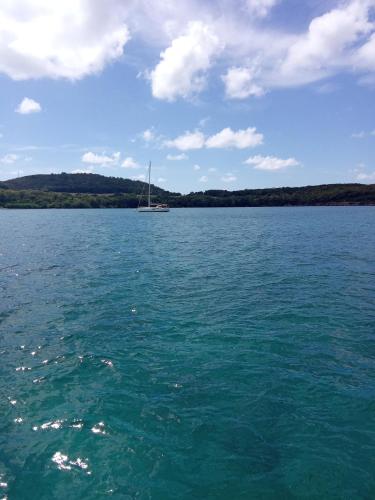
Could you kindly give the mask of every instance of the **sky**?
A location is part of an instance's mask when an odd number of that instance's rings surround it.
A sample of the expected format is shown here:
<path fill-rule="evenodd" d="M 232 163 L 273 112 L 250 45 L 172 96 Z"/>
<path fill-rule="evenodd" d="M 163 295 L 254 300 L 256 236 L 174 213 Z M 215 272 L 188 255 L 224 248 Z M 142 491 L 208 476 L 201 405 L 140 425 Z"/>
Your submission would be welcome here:
<path fill-rule="evenodd" d="M 0 0 L 0 180 L 39 173 L 84 172 L 144 180 L 148 163 L 152 160 L 152 182 L 168 190 L 185 193 L 210 189 L 238 189 L 354 182 L 375 183 L 375 0 L 133 0 Z"/>

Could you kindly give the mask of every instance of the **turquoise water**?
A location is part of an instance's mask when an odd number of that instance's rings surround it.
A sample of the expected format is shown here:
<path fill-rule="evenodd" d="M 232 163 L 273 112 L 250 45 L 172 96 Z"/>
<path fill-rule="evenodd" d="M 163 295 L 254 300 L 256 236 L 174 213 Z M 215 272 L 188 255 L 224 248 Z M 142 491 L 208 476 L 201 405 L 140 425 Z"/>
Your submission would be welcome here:
<path fill-rule="evenodd" d="M 10 499 L 214 499 L 371 499 L 375 497 L 375 209 L 370 207 L 177 209 L 167 214 L 141 214 L 128 210 L 2 210 L 0 214 L 0 496 Z"/>

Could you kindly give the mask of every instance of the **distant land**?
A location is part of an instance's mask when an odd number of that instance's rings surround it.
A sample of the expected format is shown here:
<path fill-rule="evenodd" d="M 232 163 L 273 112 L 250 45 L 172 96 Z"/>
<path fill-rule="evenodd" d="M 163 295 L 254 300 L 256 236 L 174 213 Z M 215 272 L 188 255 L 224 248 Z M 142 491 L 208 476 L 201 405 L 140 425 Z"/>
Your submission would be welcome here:
<path fill-rule="evenodd" d="M 138 206 L 139 195 L 146 192 L 148 185 L 144 182 L 121 178 L 109 177 L 96 174 L 62 174 L 44 174 L 25 176 L 0 182 L 0 208 L 134 208 Z M 219 190 L 210 190 L 190 193 L 185 195 L 168 191 L 156 186 L 152 185 L 153 201 L 167 203 L 172 207 L 239 207 L 284 206 L 375 205 L 375 184 L 329 184 L 314 186 L 255 189 L 247 189 L 235 191 Z"/>

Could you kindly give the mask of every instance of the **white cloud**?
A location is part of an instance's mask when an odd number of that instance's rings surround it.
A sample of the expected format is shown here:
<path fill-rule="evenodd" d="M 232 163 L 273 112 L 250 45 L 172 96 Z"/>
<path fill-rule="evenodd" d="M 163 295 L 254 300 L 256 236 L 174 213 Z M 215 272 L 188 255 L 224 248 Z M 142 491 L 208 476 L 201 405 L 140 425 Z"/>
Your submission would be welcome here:
<path fill-rule="evenodd" d="M 168 180 L 162 177 L 159 177 L 157 180 L 158 183 L 164 183 Z"/>
<path fill-rule="evenodd" d="M 76 174 L 86 174 L 93 173 L 93 168 L 88 168 L 86 169 L 76 169 L 72 171 L 71 172 L 71 173 Z"/>
<path fill-rule="evenodd" d="M 366 170 L 366 166 L 364 163 L 360 163 L 350 172 L 355 175 L 355 180 L 361 182 L 366 182 L 370 183 L 375 182 L 375 171 L 370 172 Z"/>
<path fill-rule="evenodd" d="M 4 138 L 3 137 L 3 134 L 1 132 L 0 134 L 0 139 Z"/>
<path fill-rule="evenodd" d="M 280 73 L 278 77 L 276 72 L 274 76 L 289 85 L 298 85 L 308 83 L 331 75 L 349 64 L 353 65 L 358 56 L 353 50 L 353 46 L 361 37 L 369 32 L 371 25 L 368 19 L 368 12 L 371 1 L 363 0 L 353 0 L 312 20 L 306 33 L 301 35 L 289 48 L 286 58 L 279 69 Z"/>
<path fill-rule="evenodd" d="M 263 135 L 257 132 L 255 127 L 251 128 L 250 127 L 244 130 L 233 131 L 232 129 L 227 127 L 218 133 L 210 137 L 206 141 L 206 147 L 211 148 L 235 148 L 242 149 L 252 147 L 263 144 Z"/>
<path fill-rule="evenodd" d="M 5 155 L 1 158 L 0 159 L 0 163 L 7 164 L 12 164 L 21 158 L 19 156 L 15 154 L 10 153 Z"/>
<path fill-rule="evenodd" d="M 359 131 L 361 132 L 352 133 L 351 137 L 357 139 L 361 139 L 365 137 L 366 135 L 367 134 L 363 131 Z"/>
<path fill-rule="evenodd" d="M 356 179 L 360 181 L 370 182 L 375 181 L 375 171 L 368 173 L 364 172 L 360 172 L 356 175 Z"/>
<path fill-rule="evenodd" d="M 204 89 L 211 69 L 218 62 L 223 70 L 227 98 L 242 99 L 259 95 L 274 88 L 305 85 L 337 74 L 350 72 L 356 74 L 361 82 L 374 82 L 375 66 L 375 49 L 374 0 L 333 0 L 316 2 L 323 14 L 310 19 L 309 27 L 304 30 L 293 22 L 289 30 L 286 23 L 275 23 L 266 17 L 277 3 L 287 14 L 288 4 L 279 0 L 237 0 L 235 9 L 229 0 L 206 2 L 195 0 L 164 1 L 136 0 L 66 0 L 62 1 L 40 0 L 3 0 L 0 4 L 0 71 L 14 79 L 63 78 L 74 80 L 102 71 L 109 63 L 120 59 L 131 34 L 136 43 L 142 43 L 161 53 L 160 60 L 149 74 L 154 97 L 170 101 L 180 98 L 190 98 Z M 313 11 L 308 2 L 300 2 L 305 14 Z M 145 142 L 152 140 L 152 133 L 148 139 L 146 133 Z M 145 75 L 145 68 L 140 66 L 140 71 Z"/>
<path fill-rule="evenodd" d="M 212 173 L 217 171 L 217 168 L 212 167 L 208 169 L 209 170 L 207 171 Z"/>
<path fill-rule="evenodd" d="M 228 183 L 235 182 L 237 179 L 237 177 L 231 173 L 228 173 L 221 177 L 222 182 Z"/>
<path fill-rule="evenodd" d="M 114 153 L 111 157 L 105 154 L 98 154 L 91 152 L 85 152 L 80 160 L 84 163 L 88 163 L 93 165 L 108 166 L 113 166 L 118 164 L 120 157 L 120 153 L 118 152 Z"/>
<path fill-rule="evenodd" d="M 0 71 L 17 80 L 43 77 L 77 79 L 102 70 L 104 66 L 122 55 L 124 46 L 130 37 L 128 28 L 124 22 L 125 14 L 124 2 L 116 0 L 108 0 L 104 2 L 81 0 L 52 1 L 48 0 L 18 0 L 17 2 L 7 1 L 1 3 L 0 12 Z"/>
<path fill-rule="evenodd" d="M 154 132 L 152 128 L 150 128 L 145 130 L 141 133 L 142 137 L 146 142 L 148 142 L 152 141 L 155 137 Z"/>
<path fill-rule="evenodd" d="M 235 99 L 243 99 L 252 96 L 258 97 L 264 95 L 264 89 L 254 81 L 256 76 L 253 69 L 244 67 L 233 67 L 228 70 L 226 74 L 221 77 L 225 85 L 225 89 L 227 97 Z"/>
<path fill-rule="evenodd" d="M 121 58 L 131 33 L 136 42 L 145 44 L 161 53 L 160 60 L 149 74 L 154 97 L 171 101 L 181 97 L 188 98 L 205 89 L 210 69 L 218 62 L 223 69 L 227 98 L 243 99 L 259 95 L 273 88 L 304 85 L 338 74 L 350 72 L 356 74 L 361 82 L 374 82 L 375 58 L 374 0 L 339 0 L 300 2 L 305 14 L 314 11 L 309 4 L 319 3 L 319 10 L 324 14 L 311 18 L 307 29 L 293 23 L 288 30 L 286 23 L 275 23 L 265 17 L 277 3 L 287 13 L 288 5 L 276 0 L 237 0 L 235 9 L 229 0 L 206 2 L 195 0 L 164 1 L 136 0 L 66 0 L 62 1 L 40 0 L 2 0 L 0 7 L 0 71 L 14 79 L 55 78 L 79 79 L 102 70 L 110 63 Z M 145 75 L 145 67 L 140 67 L 141 72 Z M 256 70 L 250 62 L 256 61 Z"/>
<path fill-rule="evenodd" d="M 40 103 L 30 98 L 25 97 L 20 103 L 15 110 L 18 113 L 23 114 L 27 114 L 40 112 L 42 108 L 41 107 Z"/>
<path fill-rule="evenodd" d="M 370 38 L 358 51 L 356 55 L 356 65 L 366 70 L 375 71 L 375 32 Z"/>
<path fill-rule="evenodd" d="M 174 161 L 179 161 L 188 159 L 188 156 L 186 154 L 182 153 L 182 154 L 173 155 L 169 154 L 166 156 L 167 160 Z"/>
<path fill-rule="evenodd" d="M 375 130 L 374 130 L 372 131 L 371 131 L 370 135 L 375 136 Z"/>
<path fill-rule="evenodd" d="M 161 53 L 161 60 L 151 73 L 152 91 L 153 96 L 157 98 L 172 101 L 179 97 L 187 98 L 192 96 L 195 92 L 199 92 L 205 87 L 205 74 L 210 67 L 213 59 L 220 50 L 220 42 L 218 37 L 210 26 L 199 21 L 193 21 L 188 24 L 187 32 L 173 40 L 171 44 L 165 51 Z"/>
<path fill-rule="evenodd" d="M 359 83 L 374 83 L 375 61 L 375 25 L 371 17 L 375 4 L 374 0 L 346 0 L 341 2 L 337 1 L 338 6 L 312 19 L 307 30 L 298 34 L 285 31 L 278 31 L 266 26 L 261 27 L 252 21 L 246 32 L 243 24 L 237 18 L 231 31 L 229 25 L 226 31 L 232 35 L 234 47 L 227 43 L 230 54 L 225 53 L 227 60 L 233 63 L 222 77 L 228 98 L 243 99 L 253 96 L 258 96 L 272 88 L 302 86 L 343 73 L 351 72 L 359 75 Z M 241 62 L 245 59 L 254 63 L 249 65 Z M 334 90 L 327 81 L 325 89 Z M 248 3 L 259 4 L 255 0 Z"/>
<path fill-rule="evenodd" d="M 196 163 L 193 167 L 193 168 L 194 171 L 198 171 L 202 168 L 197 164 Z"/>
<path fill-rule="evenodd" d="M 293 158 L 283 159 L 271 156 L 263 156 L 258 155 L 248 158 L 244 163 L 249 165 L 253 165 L 254 169 L 270 171 L 276 171 L 285 169 L 289 167 L 298 166 L 301 164 L 297 160 Z"/>
<path fill-rule="evenodd" d="M 251 14 L 252 14 L 259 17 L 265 17 L 276 3 L 280 0 L 246 0 L 247 6 Z"/>
<path fill-rule="evenodd" d="M 126 157 L 122 163 L 121 166 L 125 168 L 135 169 L 140 168 L 140 165 L 131 157 Z"/>
<path fill-rule="evenodd" d="M 190 150 L 199 149 L 203 148 L 205 143 L 205 138 L 203 133 L 199 131 L 193 132 L 186 132 L 182 135 L 173 140 L 168 140 L 164 142 L 165 147 L 180 149 L 178 150 L 185 151 Z"/>
<path fill-rule="evenodd" d="M 164 146 L 170 148 L 175 148 L 184 151 L 198 149 L 202 149 L 203 147 L 212 148 L 233 148 L 242 149 L 254 147 L 263 143 L 263 134 L 257 132 L 256 127 L 250 127 L 244 130 L 234 131 L 228 127 L 215 134 L 206 138 L 204 134 L 200 131 L 190 132 L 186 132 L 180 136 L 172 140 L 168 140 L 164 141 Z"/>
<path fill-rule="evenodd" d="M 199 179 L 199 182 L 204 183 L 208 182 L 208 177 L 204 175 L 205 176 L 201 176 Z"/>
<path fill-rule="evenodd" d="M 132 180 L 136 180 L 145 181 L 146 177 L 145 174 L 139 174 L 139 175 L 131 177 Z"/>

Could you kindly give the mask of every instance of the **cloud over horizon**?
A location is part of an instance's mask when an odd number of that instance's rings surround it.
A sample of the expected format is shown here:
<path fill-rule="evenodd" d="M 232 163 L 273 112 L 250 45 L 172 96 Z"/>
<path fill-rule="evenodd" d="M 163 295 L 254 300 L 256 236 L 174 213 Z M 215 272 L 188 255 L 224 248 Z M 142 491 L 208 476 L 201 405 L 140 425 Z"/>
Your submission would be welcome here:
<path fill-rule="evenodd" d="M 233 131 L 230 127 L 226 127 L 216 134 L 206 137 L 201 131 L 197 130 L 193 132 L 188 131 L 172 140 L 170 139 L 163 142 L 165 147 L 178 149 L 182 151 L 202 149 L 202 148 L 215 149 L 224 149 L 231 148 L 240 149 L 251 148 L 263 144 L 264 135 L 258 132 L 255 127 L 250 127 L 244 130 Z"/>
<path fill-rule="evenodd" d="M 97 154 L 90 151 L 82 154 L 81 160 L 83 163 L 87 163 L 92 165 L 109 166 L 117 165 L 120 159 L 120 152 L 117 152 L 110 156 L 103 154 Z"/>
<path fill-rule="evenodd" d="M 283 159 L 272 156 L 265 156 L 258 155 L 249 158 L 243 163 L 248 165 L 252 165 L 254 169 L 259 170 L 274 171 L 283 170 L 289 167 L 299 166 L 301 164 L 297 160 L 293 158 Z"/>

